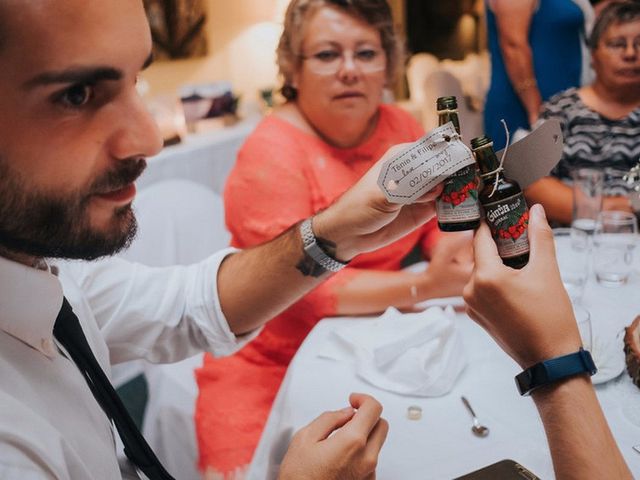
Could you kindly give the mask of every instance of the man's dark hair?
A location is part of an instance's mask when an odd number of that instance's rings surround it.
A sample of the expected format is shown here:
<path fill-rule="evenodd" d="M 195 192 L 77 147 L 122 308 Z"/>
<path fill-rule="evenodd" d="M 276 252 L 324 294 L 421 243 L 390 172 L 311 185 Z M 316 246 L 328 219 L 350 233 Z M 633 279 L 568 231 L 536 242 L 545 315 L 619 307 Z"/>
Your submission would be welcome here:
<path fill-rule="evenodd" d="M 597 48 L 601 38 L 611 25 L 627 23 L 640 20 L 640 1 L 627 0 L 625 1 L 616 1 L 606 6 L 599 15 L 592 30 L 588 43 L 590 48 L 593 50 Z"/>

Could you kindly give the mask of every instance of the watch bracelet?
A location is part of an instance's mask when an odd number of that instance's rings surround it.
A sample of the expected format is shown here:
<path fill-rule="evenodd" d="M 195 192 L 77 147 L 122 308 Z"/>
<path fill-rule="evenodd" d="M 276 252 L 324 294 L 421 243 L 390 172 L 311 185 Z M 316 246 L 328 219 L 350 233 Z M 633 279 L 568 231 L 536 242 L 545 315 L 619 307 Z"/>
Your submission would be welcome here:
<path fill-rule="evenodd" d="M 319 265 L 324 269 L 336 273 L 346 266 L 348 262 L 342 262 L 334 258 L 322 248 L 321 244 L 317 240 L 312 228 L 312 216 L 302 222 L 300 225 L 300 233 L 302 238 L 304 251 Z"/>
<path fill-rule="evenodd" d="M 586 373 L 592 376 L 597 372 L 597 368 L 594 363 L 590 353 L 581 347 L 577 352 L 549 359 L 538 363 L 526 369 L 515 377 L 515 381 L 520 394 L 523 395 L 529 395 L 534 391 L 541 387 L 553 384 L 565 379 L 578 375 Z"/>

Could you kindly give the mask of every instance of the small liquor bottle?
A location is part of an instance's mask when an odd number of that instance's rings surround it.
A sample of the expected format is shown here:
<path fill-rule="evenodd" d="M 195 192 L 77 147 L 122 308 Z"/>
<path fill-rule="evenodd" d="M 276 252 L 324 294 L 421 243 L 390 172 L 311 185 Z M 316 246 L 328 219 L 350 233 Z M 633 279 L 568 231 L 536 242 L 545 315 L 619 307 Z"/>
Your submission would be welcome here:
<path fill-rule="evenodd" d="M 486 219 L 498 248 L 498 252 L 505 265 L 518 269 L 523 267 L 527 264 L 529 257 L 529 243 L 527 234 L 529 215 L 525 198 L 518 183 L 505 177 L 500 168 L 500 163 L 493 149 L 493 143 L 490 137 L 482 136 L 471 140 L 471 146 L 480 169 L 480 175 L 484 184 L 479 195 L 480 202 L 484 208 Z"/>
<path fill-rule="evenodd" d="M 477 228 L 480 223 L 480 209 L 478 201 L 478 187 L 479 183 L 475 165 L 469 165 L 457 171 L 445 180 L 443 191 L 436 201 L 436 208 L 439 228 L 443 231 L 456 231 L 471 230 Z M 451 121 L 460 135 L 460 127 L 457 110 L 457 101 L 455 95 L 437 98 L 437 108 L 440 126 Z"/>

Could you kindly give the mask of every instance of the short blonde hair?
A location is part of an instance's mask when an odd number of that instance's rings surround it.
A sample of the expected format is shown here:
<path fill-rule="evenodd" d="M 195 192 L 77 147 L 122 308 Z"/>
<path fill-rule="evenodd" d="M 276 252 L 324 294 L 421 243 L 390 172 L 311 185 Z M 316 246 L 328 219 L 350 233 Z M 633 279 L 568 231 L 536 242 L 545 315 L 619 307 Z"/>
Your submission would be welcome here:
<path fill-rule="evenodd" d="M 386 70 L 388 83 L 391 84 L 397 79 L 404 64 L 404 47 L 397 37 L 390 8 L 386 0 L 292 0 L 287 9 L 284 22 L 284 29 L 277 50 L 277 62 L 280 74 L 283 80 L 282 94 L 288 100 L 296 99 L 297 91 L 292 85 L 294 73 L 301 67 L 301 47 L 306 23 L 312 14 L 320 8 L 326 6 L 337 8 L 371 26 L 379 32 L 387 63 Z"/>

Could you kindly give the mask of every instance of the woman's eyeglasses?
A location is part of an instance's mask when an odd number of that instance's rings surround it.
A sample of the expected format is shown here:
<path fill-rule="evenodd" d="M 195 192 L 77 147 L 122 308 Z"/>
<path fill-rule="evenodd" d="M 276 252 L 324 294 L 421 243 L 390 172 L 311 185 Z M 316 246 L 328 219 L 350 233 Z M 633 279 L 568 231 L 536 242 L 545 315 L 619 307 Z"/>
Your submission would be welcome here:
<path fill-rule="evenodd" d="M 322 50 L 308 56 L 302 55 L 301 57 L 306 63 L 311 72 L 321 75 L 331 75 L 337 73 L 348 60 L 363 73 L 372 73 L 381 71 L 386 68 L 386 58 L 383 50 L 372 48 L 362 48 L 354 51 L 346 50 L 342 51 L 336 50 Z"/>
<path fill-rule="evenodd" d="M 634 51 L 636 52 L 640 51 L 640 37 L 636 37 L 635 39 L 627 39 L 622 37 L 608 40 L 604 42 L 604 46 L 609 50 L 616 53 L 621 54 L 625 52 L 628 48 L 630 43 Z"/>

